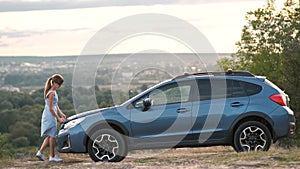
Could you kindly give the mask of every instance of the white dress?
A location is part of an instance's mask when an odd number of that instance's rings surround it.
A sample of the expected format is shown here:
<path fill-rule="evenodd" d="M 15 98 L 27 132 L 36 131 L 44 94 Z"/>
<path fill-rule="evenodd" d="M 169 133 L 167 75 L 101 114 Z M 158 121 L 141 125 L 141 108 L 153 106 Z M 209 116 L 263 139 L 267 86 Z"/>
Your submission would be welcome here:
<path fill-rule="evenodd" d="M 53 105 L 53 109 L 58 115 L 57 110 L 58 96 L 56 92 L 54 91 L 49 91 L 46 96 L 45 102 L 45 106 L 43 111 L 41 123 L 41 137 L 45 136 L 49 136 L 53 138 L 57 137 L 56 136 L 57 125 L 57 121 L 55 117 L 54 117 L 50 111 L 49 105 L 50 103 L 50 99 L 49 101 L 48 95 L 53 92 L 54 92 L 55 96 L 54 95 Z"/>

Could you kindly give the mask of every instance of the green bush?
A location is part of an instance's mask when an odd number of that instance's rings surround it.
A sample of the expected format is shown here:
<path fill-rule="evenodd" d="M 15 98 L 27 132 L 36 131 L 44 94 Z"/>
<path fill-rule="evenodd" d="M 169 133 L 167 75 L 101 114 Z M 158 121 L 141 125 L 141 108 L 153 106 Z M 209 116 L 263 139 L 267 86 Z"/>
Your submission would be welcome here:
<path fill-rule="evenodd" d="M 13 143 L 14 146 L 19 148 L 20 147 L 26 147 L 30 145 L 30 142 L 27 137 L 23 136 L 13 139 L 12 143 Z"/>

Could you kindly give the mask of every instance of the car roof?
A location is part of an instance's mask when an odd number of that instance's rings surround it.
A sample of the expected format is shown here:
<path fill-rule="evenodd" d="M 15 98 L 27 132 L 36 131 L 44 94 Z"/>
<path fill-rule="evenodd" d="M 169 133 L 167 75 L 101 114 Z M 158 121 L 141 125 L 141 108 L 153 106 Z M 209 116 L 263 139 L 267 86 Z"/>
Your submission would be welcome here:
<path fill-rule="evenodd" d="M 179 75 L 179 76 L 173 78 L 172 80 L 176 80 L 190 77 L 197 77 L 202 76 L 200 77 L 207 76 L 209 77 L 214 76 L 223 76 L 221 77 L 227 76 L 231 76 L 248 77 L 254 77 L 256 76 L 251 73 L 247 71 L 236 71 L 228 70 L 225 72 L 207 72 L 191 73 L 184 73 L 183 75 Z"/>

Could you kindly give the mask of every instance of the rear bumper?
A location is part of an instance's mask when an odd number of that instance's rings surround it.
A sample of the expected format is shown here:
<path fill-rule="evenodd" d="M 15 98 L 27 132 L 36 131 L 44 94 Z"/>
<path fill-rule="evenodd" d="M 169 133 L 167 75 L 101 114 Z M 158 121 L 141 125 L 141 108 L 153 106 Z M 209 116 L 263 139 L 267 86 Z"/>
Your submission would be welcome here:
<path fill-rule="evenodd" d="M 294 116 L 290 115 L 289 116 L 289 136 L 293 136 L 295 132 L 296 126 L 296 120 Z"/>
<path fill-rule="evenodd" d="M 294 112 L 288 107 L 285 106 L 281 106 L 275 110 L 272 114 L 272 118 L 274 122 L 274 142 L 275 142 L 279 139 L 284 137 L 288 137 L 293 135 L 295 131 L 296 121 L 294 114 Z"/>

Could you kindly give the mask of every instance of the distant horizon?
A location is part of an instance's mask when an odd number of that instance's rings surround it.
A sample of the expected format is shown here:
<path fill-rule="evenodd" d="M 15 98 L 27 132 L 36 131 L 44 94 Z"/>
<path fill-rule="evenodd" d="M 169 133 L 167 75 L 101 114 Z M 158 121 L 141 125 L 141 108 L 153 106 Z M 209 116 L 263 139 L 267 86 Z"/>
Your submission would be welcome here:
<path fill-rule="evenodd" d="M 48 57 L 46 58 L 55 57 L 71 57 L 86 56 L 90 56 L 107 55 L 124 55 L 141 54 L 171 54 L 197 54 L 195 53 L 114 53 L 110 54 L 99 54 L 83 55 L 56 55 L 50 56 L 46 55 L 48 56 L 36 55 L 10 55 L 6 56 L 4 55 L 0 55 L 0 59 L 2 56 L 2 58 L 7 57 Z M 196 53 L 202 55 L 206 54 L 210 54 L 225 55 L 231 55 L 235 53 L 227 53 L 223 52 L 221 53 Z"/>

